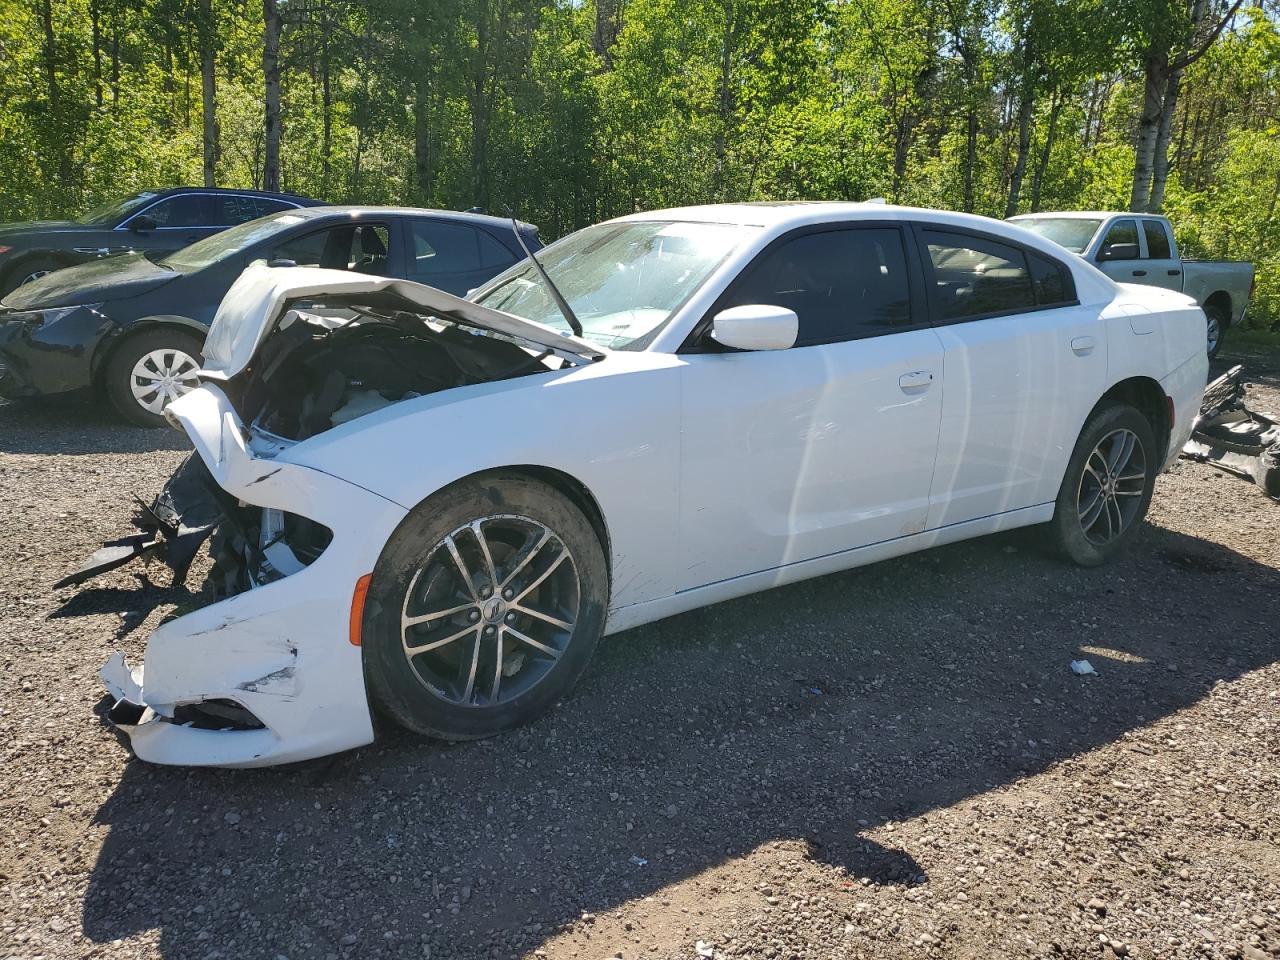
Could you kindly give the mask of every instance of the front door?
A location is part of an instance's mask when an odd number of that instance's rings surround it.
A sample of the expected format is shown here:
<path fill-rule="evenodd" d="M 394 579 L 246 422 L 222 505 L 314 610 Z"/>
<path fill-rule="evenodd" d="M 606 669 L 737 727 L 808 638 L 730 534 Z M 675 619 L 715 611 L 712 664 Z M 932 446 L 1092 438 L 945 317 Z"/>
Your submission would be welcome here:
<path fill-rule="evenodd" d="M 909 266 L 903 232 L 895 225 L 796 232 L 772 244 L 749 266 L 711 312 L 746 304 L 768 304 L 794 309 L 799 319 L 798 344 L 789 350 L 750 352 L 717 350 L 705 333 L 694 341 L 682 372 L 682 411 L 680 511 L 683 565 L 676 579 L 679 589 L 687 589 L 920 532 L 924 529 L 942 405 L 942 350 L 937 333 L 926 325 L 919 265 Z"/>

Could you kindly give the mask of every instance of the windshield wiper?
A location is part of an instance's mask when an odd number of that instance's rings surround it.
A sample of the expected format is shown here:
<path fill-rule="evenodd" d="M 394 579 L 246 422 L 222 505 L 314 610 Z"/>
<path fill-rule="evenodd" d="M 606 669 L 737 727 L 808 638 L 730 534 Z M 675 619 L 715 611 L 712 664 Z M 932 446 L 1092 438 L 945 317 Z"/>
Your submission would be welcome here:
<path fill-rule="evenodd" d="M 550 293 L 558 308 L 565 318 L 574 334 L 579 337 L 584 337 L 582 325 L 569 305 L 523 238 L 518 221 L 508 208 L 508 213 L 511 217 L 513 228 L 516 238 L 522 249 L 533 264 L 542 279 L 546 284 Z"/>

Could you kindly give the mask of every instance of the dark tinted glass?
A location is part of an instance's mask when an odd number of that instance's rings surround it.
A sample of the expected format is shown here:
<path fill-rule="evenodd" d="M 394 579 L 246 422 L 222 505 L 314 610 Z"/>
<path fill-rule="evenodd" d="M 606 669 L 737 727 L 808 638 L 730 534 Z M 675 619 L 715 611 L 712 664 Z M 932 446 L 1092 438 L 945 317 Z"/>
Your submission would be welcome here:
<path fill-rule="evenodd" d="M 388 228 L 382 224 L 368 224 L 357 226 L 347 224 L 292 239 L 276 247 L 271 254 L 271 259 L 290 260 L 300 266 L 313 266 L 380 275 L 386 274 L 389 236 Z"/>
<path fill-rule="evenodd" d="M 897 229 L 866 228 L 824 232 L 799 236 L 763 254 L 749 267 L 723 307 L 762 303 L 794 310 L 799 319 L 797 346 L 825 343 L 874 335 L 910 324 L 909 288 L 902 237 Z"/>
<path fill-rule="evenodd" d="M 486 268 L 503 268 L 515 262 L 517 258 L 502 244 L 484 230 L 477 230 L 481 265 Z"/>
<path fill-rule="evenodd" d="M 419 279 L 475 271 L 481 268 L 480 242 L 477 230 L 466 225 L 436 221 L 417 221 L 410 224 L 411 258 L 409 268 L 410 276 Z"/>
<path fill-rule="evenodd" d="M 286 209 L 293 209 L 292 205 L 283 201 L 261 197 L 231 195 L 212 198 L 215 209 L 214 224 L 221 226 L 232 226 Z"/>
<path fill-rule="evenodd" d="M 158 228 L 173 228 L 205 226 L 209 224 L 206 207 L 207 196 L 203 195 L 189 194 L 182 194 L 160 201 L 141 213 L 152 219 Z"/>
<path fill-rule="evenodd" d="M 1116 221 L 1108 231 L 1103 241 L 1102 248 L 1118 244 L 1131 244 L 1138 245 L 1137 223 L 1132 218 Z"/>
<path fill-rule="evenodd" d="M 1143 220 L 1143 226 L 1148 248 L 1148 257 L 1152 259 L 1169 259 L 1171 255 L 1171 250 L 1165 226 L 1157 221 Z"/>
<path fill-rule="evenodd" d="M 1037 303 L 1042 306 L 1073 302 L 1075 298 L 1073 285 L 1065 268 L 1051 260 L 1033 253 L 1028 253 L 1027 257 L 1031 272 Z"/>
<path fill-rule="evenodd" d="M 1036 297 L 1025 256 L 1020 249 L 983 238 L 926 229 L 923 233 L 934 269 L 935 295 L 940 318 L 945 321 L 956 321 L 994 314 L 1033 309 L 1036 305 Z"/>

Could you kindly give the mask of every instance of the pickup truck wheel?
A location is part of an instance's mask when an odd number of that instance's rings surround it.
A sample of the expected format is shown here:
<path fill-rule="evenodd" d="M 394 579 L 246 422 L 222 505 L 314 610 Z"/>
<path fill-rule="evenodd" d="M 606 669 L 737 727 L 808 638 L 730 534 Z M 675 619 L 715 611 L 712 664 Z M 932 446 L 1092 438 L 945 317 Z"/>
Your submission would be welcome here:
<path fill-rule="evenodd" d="M 371 698 L 380 711 L 410 731 L 451 741 L 489 737 L 541 715 L 569 691 L 587 667 L 604 625 L 609 590 L 608 571 L 601 543 L 588 519 L 570 499 L 552 487 L 522 475 L 496 472 L 462 481 L 428 498 L 408 515 L 387 542 L 371 576 L 361 633 L 364 670 Z"/>
<path fill-rule="evenodd" d="M 1229 319 L 1221 306 L 1215 305 L 1205 307 L 1207 327 L 1207 355 L 1212 361 L 1220 351 Z"/>
<path fill-rule="evenodd" d="M 202 364 L 202 339 L 193 333 L 164 326 L 155 326 L 125 340 L 111 355 L 105 368 L 105 383 L 107 394 L 113 405 L 124 418 L 139 426 L 156 427 L 165 425 L 163 410 L 168 403 L 198 386 L 197 374 Z"/>
<path fill-rule="evenodd" d="M 1140 411 L 1124 403 L 1113 403 L 1098 410 L 1089 418 L 1076 443 L 1057 499 L 1050 531 L 1060 554 L 1082 566 L 1096 566 L 1111 560 L 1124 548 L 1147 513 L 1159 465 L 1156 440 L 1151 424 Z"/>

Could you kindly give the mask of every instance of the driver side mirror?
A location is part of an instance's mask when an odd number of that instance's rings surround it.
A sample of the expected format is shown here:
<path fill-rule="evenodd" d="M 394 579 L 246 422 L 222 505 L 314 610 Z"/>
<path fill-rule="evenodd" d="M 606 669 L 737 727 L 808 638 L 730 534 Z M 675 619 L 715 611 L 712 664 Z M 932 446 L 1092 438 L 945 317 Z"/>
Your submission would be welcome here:
<path fill-rule="evenodd" d="M 793 310 L 771 305 L 743 305 L 723 310 L 715 315 L 712 322 L 711 337 L 723 346 L 745 351 L 784 350 L 794 346 L 798 333 L 798 316 Z"/>
<path fill-rule="evenodd" d="M 157 229 L 157 225 L 155 221 L 152 217 L 145 215 L 139 215 L 132 220 L 129 225 L 130 230 L 137 233 L 142 233 L 152 231 Z"/>
<path fill-rule="evenodd" d="M 1096 258 L 1100 262 L 1115 260 L 1126 260 L 1139 259 L 1139 248 L 1137 243 L 1115 243 L 1103 245 Z"/>

